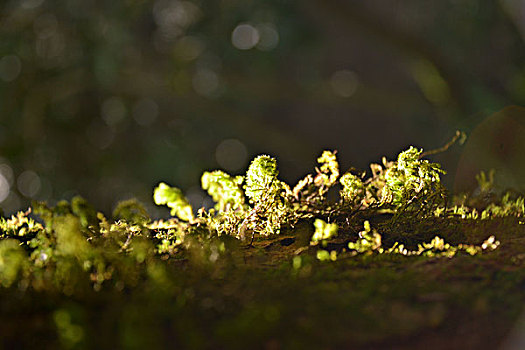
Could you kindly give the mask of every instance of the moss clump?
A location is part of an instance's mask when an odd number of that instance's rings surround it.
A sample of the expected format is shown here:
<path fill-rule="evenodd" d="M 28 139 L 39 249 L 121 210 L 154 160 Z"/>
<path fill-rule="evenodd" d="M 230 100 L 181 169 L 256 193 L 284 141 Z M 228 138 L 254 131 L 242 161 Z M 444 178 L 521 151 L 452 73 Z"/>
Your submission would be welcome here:
<path fill-rule="evenodd" d="M 242 176 L 233 177 L 223 171 L 217 170 L 210 172 L 204 172 L 201 178 L 202 189 L 208 192 L 208 193 L 216 203 L 216 210 L 223 212 L 226 212 L 232 210 L 241 210 L 245 209 L 244 194 L 241 186 L 244 180 Z"/>
<path fill-rule="evenodd" d="M 182 220 L 187 221 L 191 221 L 194 217 L 193 213 L 192 208 L 185 196 L 183 195 L 181 190 L 175 187 L 171 187 L 164 183 L 160 183 L 155 189 L 153 198 L 156 205 L 167 205 L 171 210 L 171 215 L 175 215 Z"/>

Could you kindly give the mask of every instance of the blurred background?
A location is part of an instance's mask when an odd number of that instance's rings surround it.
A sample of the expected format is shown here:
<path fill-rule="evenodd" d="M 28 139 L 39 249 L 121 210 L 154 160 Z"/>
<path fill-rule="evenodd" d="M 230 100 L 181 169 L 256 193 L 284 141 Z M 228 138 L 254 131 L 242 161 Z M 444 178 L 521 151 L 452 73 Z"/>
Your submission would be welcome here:
<path fill-rule="evenodd" d="M 399 0 L 387 1 L 316 0 L 304 1 L 280 0 L 253 1 L 247 0 L 128 0 L 124 1 L 42 0 L 2 0 L 0 7 L 0 206 L 6 215 L 28 206 L 31 199 L 46 200 L 51 203 L 80 194 L 106 213 L 120 200 L 137 196 L 155 213 L 151 197 L 153 188 L 160 180 L 182 188 L 196 207 L 209 203 L 200 188 L 200 175 L 204 170 L 222 169 L 235 174 L 244 173 L 252 156 L 263 152 L 277 157 L 282 179 L 293 183 L 312 170 L 322 149 L 337 149 L 343 171 L 352 166 L 363 170 L 384 155 L 391 158 L 410 145 L 431 149 L 445 144 L 458 129 L 471 133 L 494 113 L 509 105 L 525 105 L 525 2 L 520 0 Z M 432 157 L 450 171 L 446 183 L 452 184 L 462 149 L 457 146 L 449 152 Z"/>

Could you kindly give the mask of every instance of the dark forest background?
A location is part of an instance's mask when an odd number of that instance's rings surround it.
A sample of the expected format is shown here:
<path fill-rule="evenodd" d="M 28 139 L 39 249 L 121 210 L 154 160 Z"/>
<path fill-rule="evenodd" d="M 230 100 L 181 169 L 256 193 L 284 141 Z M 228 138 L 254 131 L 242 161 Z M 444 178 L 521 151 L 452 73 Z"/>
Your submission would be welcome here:
<path fill-rule="evenodd" d="M 54 202 L 80 194 L 104 211 L 110 211 L 117 201 L 136 196 L 150 208 L 152 188 L 161 180 L 182 188 L 196 207 L 208 204 L 199 184 L 202 171 L 219 168 L 234 173 L 244 172 L 252 155 L 266 153 L 277 156 L 282 179 L 293 182 L 312 170 L 322 149 L 337 149 L 343 170 L 352 166 L 365 170 L 370 161 L 379 161 L 383 155 L 391 158 L 411 144 L 427 149 L 442 146 L 460 129 L 472 134 L 487 118 L 508 105 L 525 105 L 525 4 L 520 0 L 501 0 L 363 1 L 323 0 L 299 1 L 285 0 L 205 0 L 199 1 L 155 0 L 89 1 L 77 0 L 2 0 L 0 7 L 0 206 L 7 215 L 28 205 L 32 199 Z M 462 151 L 458 146 L 447 153 L 433 157 L 452 174 L 446 181 L 451 187 Z M 520 145 L 510 147 L 514 163 L 520 164 Z M 508 135 L 503 133 L 496 142 L 504 143 Z M 525 134 L 511 136 L 515 141 Z M 494 142 L 483 136 L 483 142 Z"/>

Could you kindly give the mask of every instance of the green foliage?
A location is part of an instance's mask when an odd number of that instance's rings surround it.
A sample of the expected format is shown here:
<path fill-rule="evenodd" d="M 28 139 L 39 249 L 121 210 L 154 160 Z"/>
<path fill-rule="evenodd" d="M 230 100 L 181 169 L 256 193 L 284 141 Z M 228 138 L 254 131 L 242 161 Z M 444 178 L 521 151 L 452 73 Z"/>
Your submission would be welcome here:
<path fill-rule="evenodd" d="M 316 256 L 318 260 L 323 261 L 336 261 L 337 259 L 337 253 L 335 250 L 329 251 L 322 249 L 321 249 L 317 251 Z"/>
<path fill-rule="evenodd" d="M 82 261 L 88 257 L 89 251 L 89 245 L 86 239 L 81 232 L 81 226 L 79 217 L 69 214 L 67 215 L 58 217 L 54 220 L 51 228 L 55 235 L 56 239 L 56 254 L 68 257 L 73 257 Z"/>
<path fill-rule="evenodd" d="M 143 221 L 137 225 L 121 220 L 111 223 L 100 213 L 88 220 L 94 224 L 86 228 L 86 210 L 78 210 L 79 199 L 73 199 L 71 204 L 64 201 L 58 203 L 56 207 L 49 207 L 44 203 L 34 203 L 34 211 L 44 220 L 43 226 L 27 216 L 29 212 L 21 212 L 9 219 L 3 219 L 3 233 L 5 237 L 1 242 L 1 252 L 0 275 L 4 284 L 11 285 L 16 277 L 23 284 L 37 290 L 50 290 L 57 289 L 67 294 L 78 293 L 91 284 L 96 291 L 108 284 L 118 289 L 136 284 L 140 276 L 148 277 L 148 264 L 155 264 L 152 259 L 155 250 Z M 142 208 L 140 203 L 123 202 L 118 208 L 119 212 L 129 214 L 129 208 Z M 81 207 L 90 208 L 89 204 Z M 137 214 L 132 209 L 131 214 Z"/>
<path fill-rule="evenodd" d="M 320 165 L 319 172 L 316 178 L 315 183 L 320 187 L 330 187 L 334 185 L 337 181 L 339 177 L 339 164 L 336 157 L 336 152 L 325 150 L 322 154 L 317 160 Z"/>
<path fill-rule="evenodd" d="M 168 185 L 162 182 L 155 189 L 153 196 L 155 204 L 160 205 L 167 205 L 171 210 L 171 215 L 175 215 L 182 220 L 187 221 L 192 221 L 194 217 L 192 208 L 185 196 L 183 195 L 181 190 L 175 187 L 171 187 Z"/>
<path fill-rule="evenodd" d="M 122 220 L 126 221 L 130 223 L 142 224 L 146 224 L 151 221 L 151 219 L 147 211 L 142 203 L 135 199 L 130 199 L 123 201 L 119 202 L 114 210 L 112 215 L 115 220 Z"/>
<path fill-rule="evenodd" d="M 19 278 L 23 278 L 29 273 L 29 266 L 26 253 L 16 240 L 12 239 L 5 239 L 0 242 L 0 284 L 4 287 L 9 287 Z"/>
<path fill-rule="evenodd" d="M 320 166 L 316 168 L 316 175 L 309 174 L 297 183 L 292 192 L 297 203 L 296 204 L 302 211 L 309 211 L 313 210 L 322 212 L 327 206 L 325 202 L 327 193 L 332 186 L 336 184 L 339 177 L 339 164 L 336 157 L 336 152 L 325 150 L 317 160 Z"/>
<path fill-rule="evenodd" d="M 96 214 L 96 210 L 83 198 L 80 196 L 75 196 L 71 201 L 71 212 L 78 217 L 79 217 L 81 226 L 86 228 L 90 226 L 96 225 L 98 222 Z"/>
<path fill-rule="evenodd" d="M 28 216 L 31 211 L 30 209 L 26 212 L 20 212 L 8 219 L 0 216 L 0 234 L 2 238 L 31 236 L 43 229 L 42 225 L 36 222 Z"/>
<path fill-rule="evenodd" d="M 276 160 L 270 156 L 264 155 L 260 155 L 252 161 L 247 171 L 246 176 L 245 192 L 252 205 L 256 205 L 263 201 L 270 201 L 281 196 L 283 191 L 285 191 L 287 186 L 279 180 L 277 179 L 278 173 Z"/>
<path fill-rule="evenodd" d="M 365 191 L 365 187 L 361 179 L 357 176 L 349 172 L 340 177 L 340 182 L 343 187 L 341 191 L 341 196 L 342 200 L 346 203 L 360 203 L 364 199 Z"/>
<path fill-rule="evenodd" d="M 244 198 L 244 194 L 241 186 L 244 180 L 242 176 L 233 177 L 222 171 L 216 170 L 211 172 L 204 172 L 201 178 L 201 182 L 202 188 L 208 192 L 208 193 L 217 204 L 216 209 L 222 212 L 226 212 L 230 210 L 245 210 Z"/>
<path fill-rule="evenodd" d="M 504 217 L 508 216 L 523 217 L 525 216 L 525 198 L 521 196 L 517 196 L 507 192 L 502 196 L 500 203 L 491 203 L 483 210 L 481 215 L 482 219 L 493 217 Z"/>
<path fill-rule="evenodd" d="M 381 253 L 383 252 L 381 235 L 376 231 L 372 231 L 369 221 L 364 221 L 364 230 L 359 233 L 359 239 L 355 242 L 348 242 L 348 248 L 355 251 L 359 253 L 368 253 L 377 252 Z"/>
<path fill-rule="evenodd" d="M 482 171 L 478 174 L 475 177 L 478 183 L 479 188 L 481 193 L 487 193 L 494 189 L 494 179 L 495 171 L 496 170 L 492 169 L 488 172 L 488 174 L 484 171 Z"/>
<path fill-rule="evenodd" d="M 501 243 L 495 239 L 495 236 L 490 236 L 480 246 L 465 244 L 461 244 L 454 246 L 447 243 L 441 237 L 435 236 L 429 243 L 422 243 L 418 245 L 417 250 L 411 250 L 407 248 L 402 243 L 396 242 L 389 248 L 382 247 L 382 237 L 375 229 L 373 230 L 369 222 L 365 221 L 363 230 L 359 233 L 359 237 L 357 241 L 348 243 L 348 248 L 356 253 L 363 254 L 370 254 L 374 253 L 383 254 L 399 254 L 407 256 L 442 257 L 454 257 L 458 252 L 463 251 L 471 255 L 475 255 L 485 250 L 495 250 Z"/>
<path fill-rule="evenodd" d="M 446 191 L 441 183 L 440 174 L 445 174 L 438 163 L 431 163 L 427 160 L 421 159 L 422 151 L 412 147 L 399 154 L 396 161 L 388 161 L 384 157 L 382 164 L 371 164 L 371 177 L 364 179 L 350 172 L 345 173 L 339 180 L 343 188 L 341 192 L 342 204 L 364 208 L 382 207 L 386 209 L 391 209 L 399 215 L 408 211 L 415 213 L 421 216 L 432 214 L 438 207 L 443 206 L 446 200 Z"/>
<path fill-rule="evenodd" d="M 327 223 L 320 219 L 316 219 L 314 223 L 315 230 L 314 234 L 311 239 L 311 244 L 315 244 L 320 241 L 326 240 L 336 236 L 337 234 L 338 228 L 337 224 L 333 224 Z"/>
<path fill-rule="evenodd" d="M 422 151 L 411 146 L 409 149 L 399 154 L 397 161 L 385 171 L 385 186 L 382 190 L 381 204 L 391 205 L 397 209 L 404 211 L 409 210 L 433 209 L 438 205 L 444 203 L 445 196 L 445 192 L 444 188 L 441 184 L 440 175 L 445 173 L 437 163 L 431 163 L 427 160 L 420 159 Z"/>
<path fill-rule="evenodd" d="M 247 233 L 259 233 L 265 235 L 280 233 L 282 227 L 289 223 L 292 218 L 291 192 L 289 186 L 277 178 L 278 174 L 277 163 L 275 159 L 266 155 L 262 155 L 255 158 L 251 163 L 247 171 L 246 176 L 245 193 L 252 207 L 243 220 L 237 232 L 239 237 L 244 238 Z"/>

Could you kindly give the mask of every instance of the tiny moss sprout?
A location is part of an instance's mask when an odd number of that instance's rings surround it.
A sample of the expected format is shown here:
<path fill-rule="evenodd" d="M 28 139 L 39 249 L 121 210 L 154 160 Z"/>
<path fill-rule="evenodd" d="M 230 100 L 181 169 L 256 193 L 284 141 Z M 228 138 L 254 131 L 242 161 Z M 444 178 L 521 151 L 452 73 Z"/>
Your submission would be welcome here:
<path fill-rule="evenodd" d="M 360 177 L 357 176 L 351 173 L 346 173 L 340 178 L 340 182 L 343 187 L 341 193 L 341 197 L 344 202 L 349 203 L 354 203 L 359 202 L 363 199 L 364 195 L 365 187 Z"/>
<path fill-rule="evenodd" d="M 360 231 L 358 240 L 355 242 L 349 242 L 348 247 L 352 252 L 363 254 L 379 253 L 380 254 L 398 254 L 408 256 L 443 257 L 454 257 L 458 252 L 463 251 L 471 255 L 475 255 L 485 250 L 489 251 L 494 250 L 501 244 L 493 235 L 488 238 L 479 246 L 474 245 L 462 244 L 454 246 L 446 242 L 443 238 L 436 236 L 429 242 L 419 244 L 416 250 L 411 250 L 401 243 L 395 242 L 391 247 L 386 249 L 382 247 L 382 236 L 376 230 L 372 230 L 369 221 L 364 221 L 364 230 Z"/>
<path fill-rule="evenodd" d="M 164 183 L 160 183 L 155 189 L 153 198 L 156 205 L 167 205 L 171 210 L 171 215 L 175 215 L 182 220 L 187 221 L 192 221 L 194 217 L 193 214 L 192 208 L 185 196 L 183 194 L 181 190 L 175 187 L 171 187 Z"/>
<path fill-rule="evenodd" d="M 264 155 L 260 155 L 253 160 L 250 165 L 246 174 L 246 179 L 245 192 L 252 205 L 256 205 L 261 201 L 268 200 L 272 200 L 281 195 L 281 191 L 285 190 L 285 185 L 277 179 L 278 173 L 276 160 L 270 156 Z"/>
<path fill-rule="evenodd" d="M 393 206 L 401 212 L 410 209 L 424 212 L 435 209 L 439 205 L 444 203 L 445 195 L 445 191 L 441 183 L 440 175 L 445 173 L 437 163 L 430 163 L 428 160 L 420 159 L 423 150 L 412 147 L 399 154 L 396 162 L 385 171 L 385 186 L 382 192 L 381 203 Z"/>
<path fill-rule="evenodd" d="M 315 230 L 314 234 L 311 239 L 311 244 L 317 244 L 317 242 L 326 240 L 336 236 L 337 234 L 338 228 L 337 224 L 333 224 L 327 223 L 321 219 L 316 219 L 314 223 Z"/>
<path fill-rule="evenodd" d="M 493 190 L 494 188 L 494 181 L 495 171 L 494 169 L 490 169 L 487 174 L 483 169 L 479 174 L 478 173 L 475 177 L 478 183 L 478 186 L 481 193 L 487 193 Z"/>
<path fill-rule="evenodd" d="M 359 237 L 356 242 L 348 242 L 348 248 L 358 253 L 370 253 L 376 251 L 380 253 L 383 252 L 381 235 L 376 232 L 378 231 L 372 231 L 369 221 L 365 221 L 363 225 L 365 229 L 359 232 Z"/>
<path fill-rule="evenodd" d="M 255 158 L 251 163 L 246 174 L 245 194 L 248 198 L 251 205 L 246 215 L 243 219 L 236 233 L 238 237 L 245 238 L 249 232 L 252 236 L 257 233 L 267 235 L 280 233 L 282 227 L 288 224 L 292 219 L 291 191 L 289 186 L 277 178 L 278 174 L 276 159 L 266 155 L 262 155 Z"/>
<path fill-rule="evenodd" d="M 336 261 L 337 259 L 337 253 L 335 250 L 329 251 L 322 249 L 321 249 L 317 251 L 316 256 L 318 260 L 323 261 Z"/>
<path fill-rule="evenodd" d="M 337 181 L 339 177 L 339 164 L 336 157 L 336 152 L 325 150 L 322 154 L 317 160 L 320 165 L 318 173 L 315 183 L 320 187 L 323 186 L 328 188 L 334 185 Z"/>
<path fill-rule="evenodd" d="M 207 191 L 208 193 L 217 204 L 216 209 L 222 212 L 226 212 L 232 210 L 241 210 L 245 209 L 244 198 L 244 194 L 241 186 L 244 180 L 242 176 L 233 177 L 223 171 L 217 170 L 210 172 L 204 172 L 201 178 L 201 183 L 203 190 Z"/>

